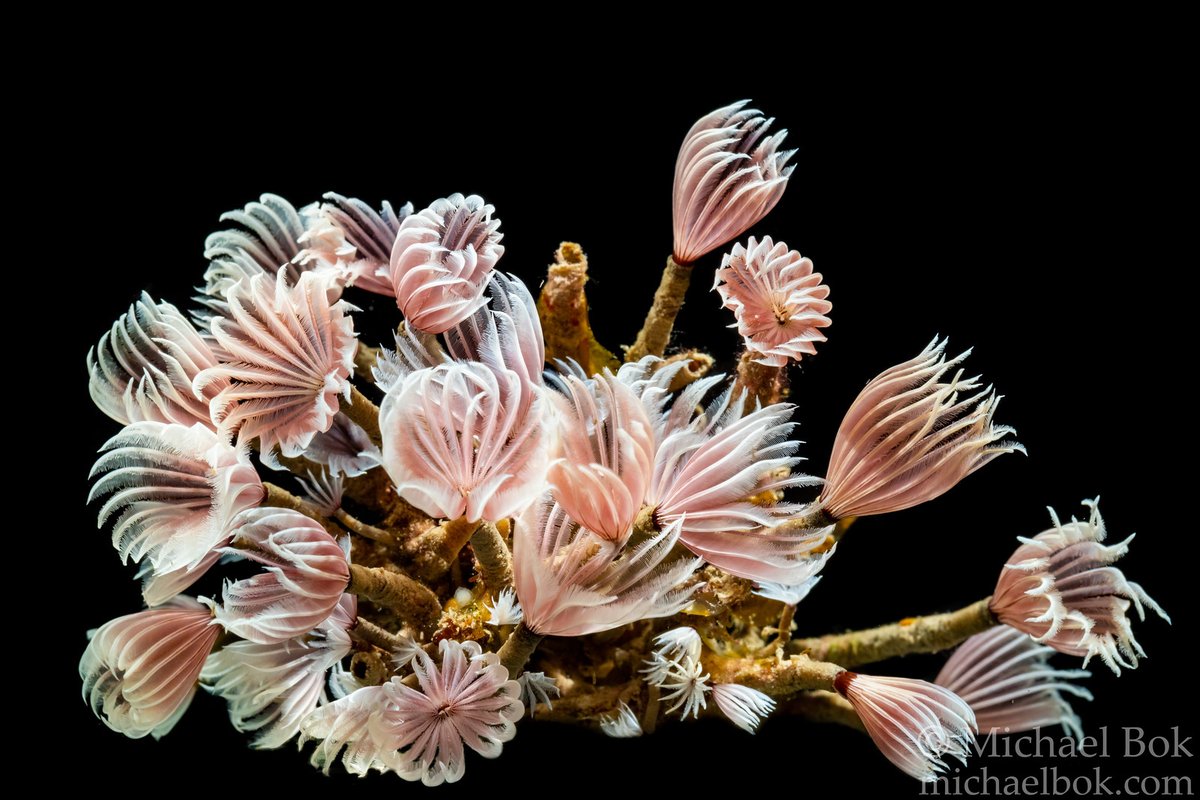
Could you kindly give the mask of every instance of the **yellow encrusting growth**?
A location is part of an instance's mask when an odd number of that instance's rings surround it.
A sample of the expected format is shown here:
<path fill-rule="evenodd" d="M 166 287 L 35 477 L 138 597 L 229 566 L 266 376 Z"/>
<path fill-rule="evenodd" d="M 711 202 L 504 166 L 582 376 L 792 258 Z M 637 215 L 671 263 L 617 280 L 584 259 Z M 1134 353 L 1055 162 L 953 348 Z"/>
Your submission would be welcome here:
<path fill-rule="evenodd" d="M 564 241 L 555 253 L 555 261 L 549 267 L 546 281 L 542 288 L 537 305 L 543 331 L 547 361 L 552 363 L 557 359 L 572 359 L 576 362 L 591 376 L 606 367 L 615 370 L 621 362 L 597 341 L 591 328 L 585 286 L 588 280 L 588 264 L 586 256 L 578 244 Z"/>

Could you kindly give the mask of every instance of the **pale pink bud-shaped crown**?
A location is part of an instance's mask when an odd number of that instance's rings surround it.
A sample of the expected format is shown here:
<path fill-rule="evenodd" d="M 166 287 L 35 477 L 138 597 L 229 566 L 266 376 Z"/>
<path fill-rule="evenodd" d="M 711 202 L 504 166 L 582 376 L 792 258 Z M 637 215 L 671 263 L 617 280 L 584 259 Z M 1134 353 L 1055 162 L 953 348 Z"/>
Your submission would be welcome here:
<path fill-rule="evenodd" d="M 530 295 L 520 281 L 495 273 L 490 284 L 492 306 L 481 309 L 446 334 L 447 353 L 453 359 L 422 368 L 420 364 L 436 362 L 436 357 L 418 337 L 397 337 L 398 353 L 389 357 L 384 381 L 390 384 L 380 411 L 384 466 L 404 499 L 434 517 L 498 520 L 518 513 L 540 493 L 544 484 L 551 433 L 548 429 L 547 402 L 540 386 L 544 355 L 541 330 Z"/>
<path fill-rule="evenodd" d="M 189 598 L 172 607 L 148 610 L 111 620 L 95 631 L 79 663 L 79 674 L 83 681 L 83 698 L 107 726 L 131 738 L 140 738 L 150 734 L 158 738 L 169 732 L 187 709 L 196 690 L 199 676 L 205 660 L 222 631 L 213 623 L 209 611 Z"/>
<path fill-rule="evenodd" d="M 435 517 L 500 520 L 518 512 L 540 492 L 547 464 L 544 398 L 512 370 L 495 370 L 479 362 L 445 363 L 410 374 L 386 395 L 380 411 L 384 465 L 402 498 Z"/>
<path fill-rule="evenodd" d="M 628 386 L 620 382 L 607 369 L 591 380 L 577 374 L 567 374 L 556 381 L 562 393 L 551 394 L 555 407 L 558 432 L 554 457 L 547 477 L 555 500 L 573 520 L 602 537 L 620 543 L 629 535 L 646 493 L 652 473 L 655 448 L 653 430 L 640 399 Z"/>
<path fill-rule="evenodd" d="M 827 340 L 821 329 L 832 324 L 827 315 L 833 306 L 828 300 L 829 287 L 822 283 L 822 274 L 813 272 L 813 262 L 780 242 L 775 245 L 769 236 L 759 241 L 751 236 L 744 248 L 739 242 L 724 256 L 721 267 L 717 270 L 713 288 L 720 294 L 724 306 L 732 310 L 736 319 L 735 324 L 755 362 L 766 366 L 781 367 L 815 353 L 815 344 Z"/>
<path fill-rule="evenodd" d="M 677 157 L 673 191 L 674 257 L 679 264 L 687 264 L 735 239 L 765 216 L 779 202 L 794 167 L 786 165 L 795 151 L 778 151 L 787 132 L 783 130 L 767 135 L 773 121 L 755 109 L 746 109 L 748 99 L 714 111 L 697 121 L 686 136 Z"/>
<path fill-rule="evenodd" d="M 1137 584 L 1127 580 L 1121 570 L 1111 565 L 1126 554 L 1133 535 L 1114 545 L 1102 545 L 1107 530 L 1098 509 L 1098 499 L 1084 502 L 1090 511 L 1089 520 L 1061 524 L 1054 510 L 1050 509 L 1054 527 L 1032 538 L 1018 537 L 1023 544 L 1014 553 L 1001 574 L 989 607 L 1000 621 L 1030 635 L 1061 653 L 1085 657 L 1084 666 L 1096 654 L 1119 676 L 1121 667 L 1134 669 L 1145 653 L 1134 637 L 1128 611 L 1132 604 L 1143 621 L 1146 606 L 1170 623 L 1165 611 Z"/>
<path fill-rule="evenodd" d="M 255 732 L 254 748 L 278 748 L 296 735 L 305 716 L 314 711 L 325 696 L 326 673 L 351 651 L 351 640 L 348 631 L 356 622 L 357 602 L 355 595 L 344 594 L 331 615 L 310 632 L 299 637 L 268 644 L 239 640 L 227 644 L 208 658 L 200 677 L 205 689 L 227 700 L 230 719 L 237 730 Z"/>
<path fill-rule="evenodd" d="M 193 393 L 193 380 L 201 371 L 216 366 L 219 360 L 209 344 L 175 306 L 165 302 L 155 303 L 148 293 L 144 293 L 88 353 L 89 393 L 99 409 L 122 424 L 140 421 L 171 422 L 187 426 L 199 422 L 211 427 L 209 402 L 228 382 L 213 382 L 199 394 Z"/>
<path fill-rule="evenodd" d="M 863 675 L 851 672 L 841 672 L 834 681 L 837 691 L 851 703 L 871 738 L 884 756 L 905 773 L 921 781 L 932 782 L 949 768 L 944 758 L 951 756 L 964 763 L 971 749 L 977 727 L 974 714 L 967 704 L 948 689 L 921 680 Z"/>
<path fill-rule="evenodd" d="M 465 745 L 486 758 L 500 756 L 502 744 L 516 736 L 515 722 L 525 714 L 519 682 L 509 679 L 508 672 L 494 652 L 483 653 L 477 641 L 460 642 L 445 639 L 439 643 L 440 666 L 423 650 L 417 650 L 412 667 L 419 683 L 419 690 L 405 685 L 398 677 L 383 686 L 383 710 L 370 721 L 371 737 L 386 745 L 385 760 L 398 775 L 407 780 L 419 780 L 430 786 L 459 781 L 465 772 Z"/>
<path fill-rule="evenodd" d="M 992 418 L 1000 398 L 989 388 L 979 390 L 978 378 L 963 378 L 960 368 L 947 381 L 945 376 L 969 355 L 970 350 L 947 362 L 944 356 L 946 341 L 934 339 L 916 358 L 883 371 L 862 390 L 846 414 L 837 433 L 821 498 L 824 508 L 835 518 L 881 514 L 905 509 L 933 499 L 951 489 L 964 478 L 1004 453 L 1025 452 L 1024 446 L 1004 438 L 1015 431 L 1007 426 L 993 424 Z"/>
<path fill-rule="evenodd" d="M 246 511 L 235 520 L 236 531 L 230 546 L 223 552 L 262 564 L 267 570 L 253 577 L 224 584 L 221 605 L 214 605 L 215 617 L 228 631 L 251 641 L 267 644 L 288 640 L 311 631 L 328 618 L 337 605 L 349 582 L 349 568 L 346 552 L 319 523 L 295 511 L 276 508 L 260 508 Z"/>
<path fill-rule="evenodd" d="M 441 333 L 463 321 L 485 304 L 484 290 L 489 274 L 504 251 L 498 220 L 491 219 L 494 208 L 477 195 L 454 194 L 403 220 L 391 251 L 389 271 L 394 294 L 409 326 L 422 332 Z"/>
<path fill-rule="evenodd" d="M 286 457 L 300 456 L 315 434 L 329 430 L 340 405 L 338 395 L 349 396 L 357 343 L 347 303 L 329 301 L 329 277 L 306 271 L 291 287 L 281 274 L 276 278 L 262 274 L 238 283 L 229 293 L 229 317 L 215 317 L 211 323 L 213 335 L 227 356 L 229 362 L 201 371 L 194 384 L 198 392 L 215 381 L 231 381 L 212 399 L 211 416 L 225 434 L 237 433 L 240 442 L 247 443 L 258 437 L 261 456 L 267 464 L 273 461 L 272 449 L 277 445 Z"/>
<path fill-rule="evenodd" d="M 671 553 L 679 538 L 679 521 L 634 545 L 623 546 L 577 525 L 549 496 L 532 503 L 517 522 L 513 540 L 514 582 L 523 612 L 523 624 L 542 635 L 578 636 L 607 630 L 642 619 L 670 616 L 687 606 L 702 583 L 687 580 L 702 563 L 700 559 L 680 558 Z"/>
<path fill-rule="evenodd" d="M 1087 690 L 1069 681 L 1091 676 L 1086 670 L 1064 670 L 1051 667 L 1048 660 L 1054 649 L 1038 644 L 1025 633 L 1003 624 L 966 640 L 952 655 L 937 676 L 935 683 L 952 691 L 971 707 L 981 732 L 1020 732 L 1060 724 L 1078 740 L 1083 736 L 1080 720 L 1064 697 L 1065 692 L 1091 701 L 1092 695 Z"/>
<path fill-rule="evenodd" d="M 88 502 L 108 496 L 97 518 L 100 528 L 115 516 L 113 542 L 124 561 L 149 562 L 147 572 L 159 577 L 180 569 L 179 583 L 168 593 L 160 586 L 154 600 L 161 602 L 185 588 L 216 560 L 211 553 L 227 541 L 235 515 L 260 503 L 264 493 L 262 485 L 245 452 L 229 445 L 224 438 L 198 422 L 189 427 L 148 421 L 131 424 L 106 443 L 90 474 L 95 480 Z"/>

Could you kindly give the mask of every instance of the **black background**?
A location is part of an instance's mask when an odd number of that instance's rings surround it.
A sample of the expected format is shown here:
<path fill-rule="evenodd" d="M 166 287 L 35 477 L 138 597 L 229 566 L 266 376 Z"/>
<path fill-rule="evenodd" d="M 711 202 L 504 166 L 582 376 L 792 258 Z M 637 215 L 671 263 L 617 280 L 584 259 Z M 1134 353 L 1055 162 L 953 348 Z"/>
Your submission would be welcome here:
<path fill-rule="evenodd" d="M 346 102 L 330 89 L 282 87 L 277 101 L 240 106 L 223 82 L 149 90 L 146 64 L 95 67 L 54 157 L 74 208 L 64 234 L 88 280 L 45 289 L 83 294 L 82 310 L 54 325 L 57 395 L 79 427 L 59 445 L 66 455 L 60 523 L 53 526 L 67 580 L 55 589 L 57 637 L 40 695 L 73 760 L 98 787 L 134 780 L 142 788 L 185 779 L 184 793 L 216 783 L 248 790 L 369 788 L 340 773 L 324 779 L 292 748 L 258 754 L 228 725 L 221 701 L 203 695 L 164 741 L 128 741 L 106 729 L 79 700 L 75 667 L 86 629 L 139 607 L 138 591 L 84 502 L 94 452 L 118 427 L 92 407 L 86 392 L 85 352 L 142 288 L 184 307 L 203 272 L 202 245 L 221 213 L 271 190 L 303 205 L 326 191 L 420 207 L 450 192 L 479 193 L 496 206 L 508 250 L 500 264 L 535 287 L 560 240 L 579 241 L 591 259 L 593 326 L 610 349 L 633 340 L 671 245 L 670 193 L 675 152 L 693 119 L 745 95 L 787 127 L 797 169 L 780 205 L 752 232 L 772 235 L 811 257 L 833 290 L 830 340 L 792 376 L 808 470 L 821 475 L 839 418 L 864 382 L 885 367 L 911 357 L 936 334 L 949 335 L 952 349 L 977 348 L 967 364 L 1005 395 L 996 419 L 1016 427 L 1031 456 L 1004 456 L 934 503 L 856 525 L 797 616 L 800 636 L 957 607 L 988 594 L 1016 539 L 1048 527 L 1047 504 L 1068 516 L 1097 493 L 1113 538 L 1141 533 L 1123 567 L 1175 616 L 1173 628 L 1154 618 L 1135 630 L 1151 658 L 1118 680 L 1094 664 L 1096 702 L 1076 704 L 1088 731 L 1130 725 L 1163 734 L 1172 724 L 1198 730 L 1181 706 L 1194 700 L 1182 646 L 1194 635 L 1192 501 L 1173 474 L 1190 467 L 1192 402 L 1176 382 L 1194 361 L 1177 312 L 1195 256 L 1165 242 L 1184 217 L 1169 197 L 1184 181 L 1172 146 L 1174 102 L 1150 68 L 1132 75 L 1100 49 L 1014 72 L 1003 59 L 987 66 L 939 62 L 911 74 L 880 65 L 868 80 L 846 80 L 834 64 L 808 70 L 802 60 L 769 81 L 754 71 L 624 85 L 617 78 L 574 82 L 569 97 L 536 88 L 537 78 L 477 80 L 457 94 L 444 84 L 354 89 Z M 503 787 L 537 794 L 548 786 L 635 787 L 675 792 L 740 786 L 765 796 L 856 787 L 913 797 L 919 786 L 886 763 L 865 736 L 783 717 L 771 719 L 754 738 L 718 721 L 666 726 L 651 738 L 623 742 L 572 729 L 525 723 L 497 762 L 472 756 L 463 783 L 431 792 L 457 796 Z M 739 340 L 709 283 L 720 252 L 701 260 L 674 342 L 711 348 L 728 368 Z M 1100 766 L 1114 774 L 1190 774 L 1193 762 L 1109 759 Z M 879 670 L 932 679 L 942 659 L 915 657 Z M 992 773 L 1029 775 L 1044 763 L 991 761 Z M 382 791 L 422 792 L 385 775 L 369 781 Z M 367 310 L 390 323 L 399 317 L 384 299 Z M 1097 764 L 1072 761 L 1063 770 L 1085 775 Z M 52 263 L 34 280 L 53 280 Z M 1186 466 L 1167 466 L 1164 450 Z"/>

